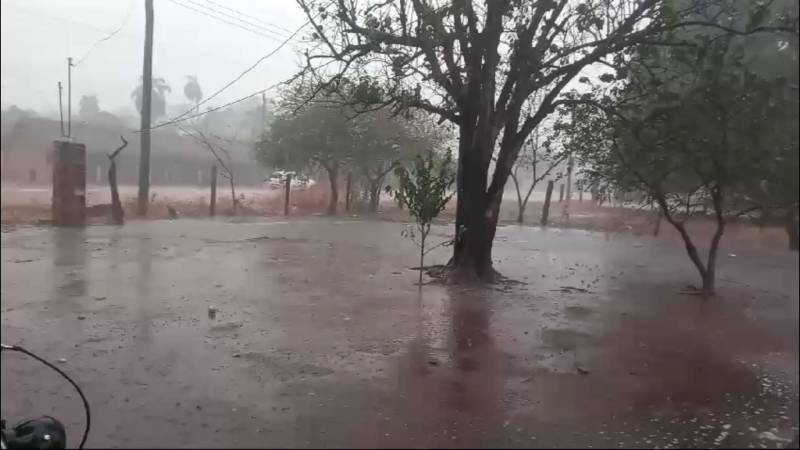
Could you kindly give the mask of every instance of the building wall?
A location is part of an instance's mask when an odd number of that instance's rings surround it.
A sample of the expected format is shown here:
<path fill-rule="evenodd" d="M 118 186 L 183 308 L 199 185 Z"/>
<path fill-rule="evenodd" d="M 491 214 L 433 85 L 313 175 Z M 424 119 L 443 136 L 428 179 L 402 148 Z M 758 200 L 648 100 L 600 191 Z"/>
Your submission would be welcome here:
<path fill-rule="evenodd" d="M 15 128 L 9 131 L 2 144 L 2 162 L 0 166 L 0 182 L 29 186 L 43 186 L 52 183 L 52 161 L 53 141 L 60 134 L 58 122 L 42 119 L 17 124 Z M 216 161 L 206 149 L 188 138 L 174 134 L 163 133 L 153 135 L 151 159 L 151 183 L 155 185 L 204 185 L 209 183 L 211 167 Z M 126 131 L 99 128 L 95 129 L 84 126 L 75 128 L 75 141 L 87 144 L 87 184 L 107 184 L 108 159 L 106 154 L 114 150 L 120 143 L 119 135 Z M 138 135 L 129 136 L 129 145 L 117 156 L 118 181 L 120 185 L 138 185 L 139 145 Z M 261 185 L 265 172 L 254 161 L 236 161 L 231 165 L 237 184 L 253 186 Z M 239 155 L 246 154 L 247 148 L 238 148 Z"/>

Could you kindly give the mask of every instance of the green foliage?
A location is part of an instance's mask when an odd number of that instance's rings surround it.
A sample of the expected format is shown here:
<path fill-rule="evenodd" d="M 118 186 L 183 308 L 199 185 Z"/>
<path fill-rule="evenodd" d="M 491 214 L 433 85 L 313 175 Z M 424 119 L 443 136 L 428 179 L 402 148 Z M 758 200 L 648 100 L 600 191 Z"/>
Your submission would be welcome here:
<path fill-rule="evenodd" d="M 385 179 L 397 165 L 428 149 L 440 147 L 443 137 L 438 128 L 426 127 L 423 121 L 413 118 L 409 120 L 394 117 L 387 108 L 364 112 L 358 109 L 359 105 L 371 102 L 381 94 L 377 81 L 368 77 L 362 77 L 354 81 L 344 78 L 332 84 L 318 85 L 301 79 L 284 92 L 281 103 L 281 110 L 269 130 L 256 145 L 256 154 L 262 166 L 294 170 L 299 172 L 315 170 L 319 166 L 337 171 L 340 166 L 354 174 L 368 192 L 373 202 L 371 208 L 377 208 L 377 201 Z"/>
<path fill-rule="evenodd" d="M 442 156 L 438 156 L 433 152 L 429 152 L 425 155 L 417 155 L 410 167 L 402 166 L 397 167 L 394 173 L 397 180 L 397 188 L 387 186 L 387 190 L 401 206 L 405 206 L 420 227 L 429 227 L 432 221 L 439 215 L 453 195 L 451 189 L 454 179 L 452 154 L 449 150 Z"/>
<path fill-rule="evenodd" d="M 630 64 L 630 76 L 610 89 L 595 86 L 592 95 L 581 97 L 585 101 L 571 109 L 560 129 L 568 136 L 570 148 L 575 148 L 591 184 L 602 185 L 623 192 L 637 191 L 646 193 L 646 197 L 663 196 L 673 205 L 707 201 L 713 193 L 722 193 L 722 212 L 733 214 L 747 207 L 753 189 L 770 183 L 785 165 L 776 161 L 797 161 L 797 71 L 792 75 L 789 67 L 796 66 L 796 44 L 793 57 L 790 51 L 779 49 L 780 36 L 772 35 L 771 46 L 764 46 L 764 35 L 752 38 L 723 35 L 707 40 L 708 36 L 696 32 L 693 36 L 700 46 L 678 46 L 667 49 L 649 48 Z M 784 57 L 783 67 L 775 60 L 769 71 L 754 58 L 765 60 L 769 52 Z M 760 48 L 759 55 L 753 55 L 753 46 Z"/>
<path fill-rule="evenodd" d="M 454 175 L 452 154 L 449 150 L 440 156 L 431 150 L 424 155 L 417 155 L 409 167 L 401 165 L 395 169 L 395 176 L 397 180 L 397 188 L 387 186 L 386 191 L 393 196 L 401 207 L 405 206 L 410 214 L 415 220 L 419 234 L 419 240 L 417 240 L 413 228 L 407 228 L 400 235 L 411 238 L 420 248 L 419 277 L 419 284 L 422 284 L 424 257 L 429 251 L 448 242 L 441 243 L 431 248 L 426 248 L 426 240 L 429 233 L 432 221 L 442 212 L 453 195 L 450 189 L 454 181 Z"/>
<path fill-rule="evenodd" d="M 327 169 L 347 161 L 351 157 L 354 141 L 350 124 L 340 108 L 322 103 L 314 103 L 294 114 L 284 111 L 277 116 L 272 124 L 269 132 L 256 143 L 256 156 L 263 166 L 298 171 L 310 171 L 322 166 Z"/>
<path fill-rule="evenodd" d="M 592 94 L 574 94 L 566 102 L 574 107 L 562 117 L 565 124 L 561 127 L 577 154 L 591 183 L 623 193 L 639 193 L 645 202 L 656 202 L 669 222 L 682 234 L 689 255 L 702 277 L 704 294 L 713 293 L 716 253 L 727 220 L 768 201 L 780 201 L 789 206 L 797 204 L 798 115 L 797 110 L 797 43 L 784 33 L 763 33 L 739 36 L 708 27 L 666 36 L 675 46 L 642 46 L 629 64 L 629 76 L 611 86 L 593 86 Z M 713 211 L 717 226 L 704 263 L 684 226 L 685 219 L 696 211 L 707 207 Z M 751 20 L 748 30 L 768 21 L 770 14 L 760 7 L 749 14 L 745 2 L 717 3 L 719 25 L 726 28 Z"/>

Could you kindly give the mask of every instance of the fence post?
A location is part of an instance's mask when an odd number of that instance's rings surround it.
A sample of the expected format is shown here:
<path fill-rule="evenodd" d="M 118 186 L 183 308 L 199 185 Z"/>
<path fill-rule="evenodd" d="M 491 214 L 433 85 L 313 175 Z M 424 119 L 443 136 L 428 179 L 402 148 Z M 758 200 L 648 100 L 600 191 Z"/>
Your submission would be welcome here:
<path fill-rule="evenodd" d="M 351 209 L 351 193 L 352 177 L 352 173 L 348 172 L 346 183 L 345 206 L 346 212 L 350 213 Z"/>
<path fill-rule="evenodd" d="M 290 191 L 292 175 L 291 174 L 287 174 L 285 182 L 285 189 L 284 212 L 284 216 L 288 216 L 289 212 Z"/>
<path fill-rule="evenodd" d="M 210 204 L 209 211 L 210 217 L 214 217 L 215 215 L 216 200 L 217 180 L 217 170 L 218 170 L 216 165 L 212 165 L 211 174 L 211 185 Z"/>
<path fill-rule="evenodd" d="M 554 181 L 550 180 L 547 185 L 545 200 L 542 211 L 541 222 L 541 226 L 547 226 L 550 206 L 552 193 L 554 185 Z"/>

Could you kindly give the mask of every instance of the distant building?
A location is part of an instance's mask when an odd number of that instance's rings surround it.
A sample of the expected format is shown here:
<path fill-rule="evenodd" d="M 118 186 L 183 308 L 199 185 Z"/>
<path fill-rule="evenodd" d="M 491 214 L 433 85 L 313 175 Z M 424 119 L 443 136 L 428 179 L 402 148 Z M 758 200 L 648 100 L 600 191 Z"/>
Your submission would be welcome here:
<path fill-rule="evenodd" d="M 0 147 L 0 179 L 4 183 L 23 185 L 50 185 L 52 177 L 52 159 L 53 141 L 61 138 L 61 130 L 59 121 L 43 118 L 23 118 L 12 123 L 3 123 Z M 190 137 L 179 134 L 172 130 L 153 130 L 151 140 L 151 185 L 204 185 L 209 183 L 211 167 L 216 161 L 207 149 Z M 84 143 L 87 149 L 87 184 L 105 184 L 109 160 L 106 155 L 121 145 L 120 135 L 124 135 L 130 145 L 117 157 L 118 179 L 120 185 L 136 185 L 138 181 L 140 135 L 120 126 L 79 123 L 72 123 L 73 140 Z M 231 169 L 235 174 L 237 185 L 260 185 L 264 178 L 262 171 L 252 156 L 252 148 L 246 144 L 225 142 L 224 146 L 231 156 Z"/>

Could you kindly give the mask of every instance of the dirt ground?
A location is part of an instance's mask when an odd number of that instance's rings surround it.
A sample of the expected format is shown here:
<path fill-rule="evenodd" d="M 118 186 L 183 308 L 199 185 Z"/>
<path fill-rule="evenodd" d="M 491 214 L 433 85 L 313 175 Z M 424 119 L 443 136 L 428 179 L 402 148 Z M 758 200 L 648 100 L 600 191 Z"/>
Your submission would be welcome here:
<path fill-rule="evenodd" d="M 61 364 L 83 386 L 94 410 L 90 447 L 494 447 L 722 447 L 781 448 L 798 433 L 798 254 L 733 236 L 724 240 L 719 267 L 719 297 L 709 301 L 680 293 L 697 279 L 682 248 L 668 237 L 509 226 L 499 228 L 494 254 L 498 271 L 524 284 L 483 287 L 415 286 L 416 248 L 399 236 L 403 224 L 383 221 L 312 218 L 246 219 L 130 221 L 124 227 L 92 226 L 85 229 L 17 228 L 2 233 L 2 341 L 23 346 Z M 11 420 L 48 413 L 65 420 L 72 445 L 78 440 L 83 426 L 80 402 L 67 384 L 38 364 L 14 353 L 2 355 L 2 417 Z M 429 254 L 430 263 L 446 262 L 447 247 Z M 451 227 L 437 227 L 438 238 L 450 235 Z M 220 311 L 209 318 L 209 305 Z"/>
<path fill-rule="evenodd" d="M 655 212 L 638 209 L 617 207 L 606 204 L 601 207 L 589 199 L 579 200 L 576 194 L 568 206 L 554 198 L 549 215 L 550 228 L 565 228 L 629 234 L 636 236 L 652 235 L 657 219 Z M 26 188 L 4 185 L 0 199 L 1 219 L 4 229 L 35 224 L 47 224 L 50 220 L 50 189 L 46 187 Z M 153 186 L 151 190 L 152 199 L 147 219 L 165 219 L 170 217 L 167 207 L 172 207 L 184 218 L 207 218 L 209 213 L 209 193 L 207 188 L 183 186 Z M 280 189 L 237 187 L 236 195 L 239 199 L 238 216 L 251 217 L 282 217 L 284 210 L 284 194 Z M 788 246 L 788 238 L 783 228 L 760 228 L 748 223 L 730 223 L 726 230 L 726 237 L 752 242 L 764 247 L 784 248 Z M 319 216 L 325 213 L 329 194 L 327 186 L 316 185 L 309 188 L 294 188 L 290 198 L 290 215 L 297 217 Z M 366 206 L 354 199 L 351 213 L 345 212 L 344 187 L 340 192 L 339 213 L 344 216 L 401 222 L 410 220 L 407 212 L 399 209 L 389 197 L 383 196 L 378 214 L 366 213 Z M 499 219 L 501 224 L 509 225 L 517 223 L 517 205 L 514 193 L 506 193 Z M 535 192 L 526 209 L 524 224 L 538 225 L 542 214 L 543 193 Z M 135 217 L 137 188 L 133 186 L 120 186 L 120 194 L 128 219 Z M 692 234 L 707 241 L 714 232 L 714 223 L 709 219 L 699 218 L 688 225 Z M 90 186 L 87 190 L 87 206 L 111 202 L 108 188 L 104 186 Z M 225 185 L 218 190 L 217 216 L 230 216 L 232 201 Z M 661 221 L 661 237 L 681 245 L 680 237 L 666 221 Z M 453 199 L 439 218 L 439 223 L 451 223 L 455 216 L 455 203 Z M 89 217 L 90 224 L 109 223 L 108 217 Z"/>

